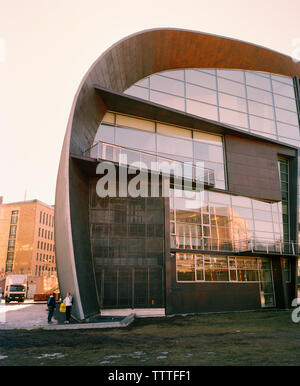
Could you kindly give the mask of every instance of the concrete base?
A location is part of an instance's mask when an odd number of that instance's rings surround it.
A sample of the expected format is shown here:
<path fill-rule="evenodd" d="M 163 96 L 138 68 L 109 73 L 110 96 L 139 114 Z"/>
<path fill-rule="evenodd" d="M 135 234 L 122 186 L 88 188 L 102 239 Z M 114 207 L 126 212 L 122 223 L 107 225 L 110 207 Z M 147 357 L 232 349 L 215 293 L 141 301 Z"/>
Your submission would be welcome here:
<path fill-rule="evenodd" d="M 165 308 L 137 308 L 135 309 L 104 309 L 100 310 L 101 315 L 104 316 L 124 316 L 129 315 L 133 313 L 138 317 L 162 317 L 166 316 L 165 313 Z"/>
<path fill-rule="evenodd" d="M 119 328 L 126 327 L 133 322 L 135 318 L 135 314 L 133 313 L 125 317 L 120 321 L 116 322 L 101 322 L 87 323 L 55 324 L 50 324 L 46 326 L 42 327 L 45 330 L 62 330 L 79 329 L 83 329 L 114 328 Z"/>

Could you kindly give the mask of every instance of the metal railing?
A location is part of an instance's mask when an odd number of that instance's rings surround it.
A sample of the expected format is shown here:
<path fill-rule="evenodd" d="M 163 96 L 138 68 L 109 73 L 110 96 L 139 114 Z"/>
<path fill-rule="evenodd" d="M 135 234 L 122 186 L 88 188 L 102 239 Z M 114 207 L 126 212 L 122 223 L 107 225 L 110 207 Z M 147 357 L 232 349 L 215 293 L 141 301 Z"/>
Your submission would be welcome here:
<path fill-rule="evenodd" d="M 100 141 L 99 141 L 82 154 L 98 160 L 103 160 L 118 163 L 121 165 L 133 165 L 138 169 L 144 169 L 156 173 L 160 172 L 163 174 L 169 174 L 177 178 L 184 178 L 190 180 L 212 187 L 215 185 L 215 177 L 214 170 L 189 163 L 187 163 L 174 159 L 135 149 L 112 144 Z"/>

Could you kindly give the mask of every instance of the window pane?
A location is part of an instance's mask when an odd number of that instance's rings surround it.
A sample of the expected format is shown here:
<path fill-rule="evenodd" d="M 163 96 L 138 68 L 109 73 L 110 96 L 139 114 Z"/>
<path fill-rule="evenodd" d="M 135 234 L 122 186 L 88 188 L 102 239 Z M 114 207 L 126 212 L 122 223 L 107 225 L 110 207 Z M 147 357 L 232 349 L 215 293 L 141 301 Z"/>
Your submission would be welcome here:
<path fill-rule="evenodd" d="M 129 88 L 124 92 L 125 94 L 133 96 L 139 98 L 147 100 L 149 99 L 149 90 L 146 88 L 141 87 L 137 86 L 134 85 Z"/>
<path fill-rule="evenodd" d="M 215 76 L 195 70 L 189 69 L 185 70 L 186 78 L 187 82 L 199 85 L 213 89 L 216 89 L 216 80 Z"/>
<path fill-rule="evenodd" d="M 275 121 L 254 116 L 250 116 L 250 129 L 262 133 L 267 133 L 275 135 L 276 133 L 276 128 Z"/>
<path fill-rule="evenodd" d="M 212 161 L 223 163 L 223 148 L 212 145 L 206 144 L 199 142 L 194 142 L 194 156 L 196 159 Z"/>
<path fill-rule="evenodd" d="M 204 165 L 204 167 L 214 170 L 216 180 L 224 180 L 224 164 L 223 164 L 212 162 L 205 160 Z"/>
<path fill-rule="evenodd" d="M 95 139 L 95 141 L 101 141 L 111 143 L 113 144 L 114 142 L 115 129 L 114 126 L 104 125 L 106 124 L 101 124 L 97 132 Z"/>
<path fill-rule="evenodd" d="M 137 130 L 129 129 L 118 127 L 116 130 L 116 144 L 128 147 L 152 151 L 155 151 L 155 134 L 150 133 Z"/>
<path fill-rule="evenodd" d="M 165 71 L 161 73 L 163 75 L 167 77 L 168 77 L 180 80 L 184 80 L 184 70 L 174 70 L 172 71 Z"/>
<path fill-rule="evenodd" d="M 260 116 L 265 118 L 274 119 L 274 108 L 271 106 L 264 104 L 251 101 L 248 101 L 249 111 L 250 114 L 252 114 Z"/>
<path fill-rule="evenodd" d="M 186 100 L 187 106 L 187 112 L 191 114 L 197 115 L 197 116 L 217 121 L 218 119 L 218 111 L 217 107 L 203 103 L 190 100 Z"/>
<path fill-rule="evenodd" d="M 247 86 L 247 95 L 249 99 L 255 101 L 260 102 L 271 105 L 273 104 L 272 95 L 270 92 L 264 91 L 256 88 L 250 87 L 252 86 Z"/>
<path fill-rule="evenodd" d="M 277 81 L 285 83 L 291 86 L 293 86 L 293 79 L 287 76 L 277 75 L 271 74 L 272 79 L 276 80 Z"/>
<path fill-rule="evenodd" d="M 217 102 L 216 91 L 205 88 L 199 86 L 188 84 L 186 86 L 186 97 L 192 99 L 194 99 L 208 103 L 217 105 Z"/>
<path fill-rule="evenodd" d="M 219 93 L 218 96 L 219 100 L 219 104 L 222 108 L 223 107 L 244 112 L 246 113 L 247 111 L 246 100 L 242 98 L 239 97 L 226 94 Z"/>
<path fill-rule="evenodd" d="M 252 219 L 253 216 L 252 209 L 245 208 L 239 207 L 234 206 L 232 209 L 233 213 L 233 216 L 238 218 L 242 217 L 240 218 Z"/>
<path fill-rule="evenodd" d="M 164 124 L 158 123 L 157 124 L 157 131 L 159 134 L 163 134 L 175 137 L 179 137 L 190 138 L 192 137 L 192 131 L 187 129 L 183 129 L 178 127 Z"/>
<path fill-rule="evenodd" d="M 161 91 L 180 96 L 184 96 L 184 83 L 180 81 L 174 79 L 170 79 L 162 76 L 156 75 L 152 75 L 150 78 L 150 86 L 152 90 L 154 90 Z"/>
<path fill-rule="evenodd" d="M 275 106 L 281 108 L 297 112 L 296 104 L 295 99 L 288 98 L 280 95 L 274 94 L 274 96 Z"/>
<path fill-rule="evenodd" d="M 218 90 L 222 92 L 228 93 L 234 95 L 242 97 L 245 97 L 245 88 L 244 84 L 237 83 L 226 79 L 218 78 Z"/>
<path fill-rule="evenodd" d="M 253 210 L 254 219 L 258 220 L 267 221 L 272 221 L 272 215 L 271 211 L 265 211 L 257 210 Z"/>
<path fill-rule="evenodd" d="M 246 208 L 250 208 L 252 207 L 251 203 L 251 199 L 246 197 L 238 196 L 233 196 L 231 197 L 232 201 L 232 205 L 246 207 Z"/>
<path fill-rule="evenodd" d="M 246 114 L 221 108 L 220 109 L 220 121 L 230 125 L 240 126 L 241 127 L 248 128 L 248 119 Z"/>
<path fill-rule="evenodd" d="M 184 156 L 192 156 L 193 151 L 192 142 L 192 141 L 177 138 L 173 138 L 170 141 L 170 137 L 158 134 L 157 137 L 157 151 L 160 153 L 174 154 L 178 154 Z"/>
<path fill-rule="evenodd" d="M 195 273 L 193 269 L 192 268 L 188 268 L 182 269 L 183 268 L 178 268 L 177 271 L 177 280 L 180 281 L 194 281 L 195 279 Z"/>
<path fill-rule="evenodd" d="M 299 139 L 299 128 L 295 126 L 293 126 L 279 122 L 277 122 L 277 125 L 278 135 L 290 138 Z"/>
<path fill-rule="evenodd" d="M 220 70 L 218 68 L 217 72 L 218 78 L 219 76 L 221 77 L 237 81 L 243 83 L 244 81 L 244 75 L 243 71 L 237 70 L 228 70 L 224 69 Z"/>
<path fill-rule="evenodd" d="M 246 83 L 252 86 L 263 89 L 269 91 L 271 91 L 271 84 L 270 79 L 254 74 L 253 73 L 245 72 L 246 78 Z"/>
<path fill-rule="evenodd" d="M 204 279 L 203 269 L 197 269 L 196 272 L 196 280 L 199 281 L 205 280 Z"/>
<path fill-rule="evenodd" d="M 116 117 L 116 125 L 118 126 L 122 126 L 141 130 L 146 131 L 155 132 L 155 123 L 152 121 L 140 119 L 133 117 L 128 116 L 119 114 L 117 114 Z"/>
<path fill-rule="evenodd" d="M 147 78 L 142 79 L 139 81 L 134 84 L 141 86 L 142 87 L 150 88 L 149 87 L 149 77 L 145 77 Z"/>
<path fill-rule="evenodd" d="M 150 91 L 150 100 L 156 103 L 164 105 L 168 107 L 184 111 L 185 106 L 184 99 L 182 98 L 167 94 L 151 90 Z"/>
<path fill-rule="evenodd" d="M 103 123 L 108 123 L 114 125 L 115 121 L 115 114 L 110 112 L 106 112 L 102 120 Z"/>
<path fill-rule="evenodd" d="M 272 82 L 273 92 L 278 94 L 292 98 L 295 98 L 294 88 L 293 87 L 283 83 L 272 80 Z"/>
<path fill-rule="evenodd" d="M 209 191 L 209 202 L 213 202 L 220 203 L 224 205 L 230 205 L 230 195 Z"/>
<path fill-rule="evenodd" d="M 194 141 L 200 141 L 204 143 L 207 143 L 212 144 L 217 146 L 221 146 L 223 145 L 222 136 L 219 136 L 211 134 L 195 131 L 193 131 L 193 137 Z"/>
<path fill-rule="evenodd" d="M 276 109 L 276 119 L 279 121 L 293 125 L 298 126 L 299 122 L 297 114 L 289 111 L 277 108 Z"/>
<path fill-rule="evenodd" d="M 255 229 L 256 231 L 267 232 L 273 232 L 273 224 L 271 222 L 259 221 L 255 221 Z M 260 234 L 260 237 L 264 236 L 261 232 Z"/>

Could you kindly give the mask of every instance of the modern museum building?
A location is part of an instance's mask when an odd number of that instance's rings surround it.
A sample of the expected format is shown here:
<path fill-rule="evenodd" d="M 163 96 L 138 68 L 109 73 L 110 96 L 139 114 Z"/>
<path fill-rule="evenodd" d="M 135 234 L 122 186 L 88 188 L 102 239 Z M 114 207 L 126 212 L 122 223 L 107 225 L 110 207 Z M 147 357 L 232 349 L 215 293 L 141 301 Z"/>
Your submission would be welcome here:
<path fill-rule="evenodd" d="M 69 291 L 74 295 L 73 313 L 80 321 L 105 309 L 132 308 L 164 308 L 165 315 L 246 310 L 257 310 L 263 308 L 289 308 L 298 291 L 299 175 L 298 152 L 300 148 L 299 122 L 300 118 L 300 63 L 290 57 L 257 45 L 218 36 L 180 29 L 155 29 L 139 32 L 121 40 L 104 52 L 93 64 L 81 82 L 73 102 L 63 145 L 57 180 L 55 207 L 55 239 L 58 277 L 61 293 Z"/>

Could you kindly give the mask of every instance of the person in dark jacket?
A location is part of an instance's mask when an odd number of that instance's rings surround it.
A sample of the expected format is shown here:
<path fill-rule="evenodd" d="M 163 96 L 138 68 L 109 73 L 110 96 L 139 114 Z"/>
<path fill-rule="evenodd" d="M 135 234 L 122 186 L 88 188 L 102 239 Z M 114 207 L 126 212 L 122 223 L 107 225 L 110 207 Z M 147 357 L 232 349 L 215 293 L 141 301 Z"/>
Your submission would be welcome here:
<path fill-rule="evenodd" d="M 53 318 L 54 311 L 56 307 L 55 293 L 53 292 L 48 299 L 47 306 L 48 304 L 48 324 L 53 323 L 52 320 L 52 316 Z"/>

